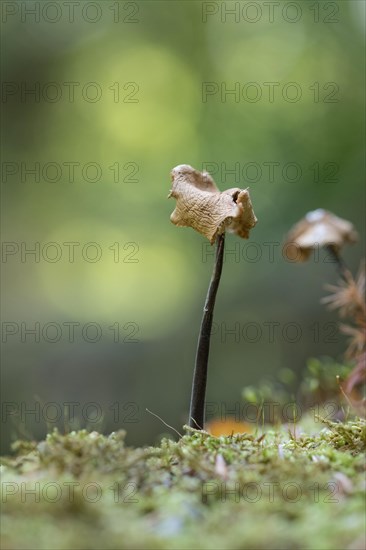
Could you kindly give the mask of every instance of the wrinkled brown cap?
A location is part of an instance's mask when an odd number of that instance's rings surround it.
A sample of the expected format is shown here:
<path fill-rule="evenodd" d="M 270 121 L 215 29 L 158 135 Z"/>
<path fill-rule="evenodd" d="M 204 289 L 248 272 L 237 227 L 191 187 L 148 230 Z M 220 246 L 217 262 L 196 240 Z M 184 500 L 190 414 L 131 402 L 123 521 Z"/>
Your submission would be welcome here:
<path fill-rule="evenodd" d="M 243 238 L 249 238 L 249 232 L 257 222 L 252 206 L 248 190 L 235 188 L 220 192 L 211 176 L 206 172 L 201 172 L 188 165 L 179 165 L 172 170 L 171 174 L 173 185 L 168 197 L 176 198 L 176 207 L 170 217 L 171 221 L 178 226 L 186 226 L 191 227 L 206 237 L 213 245 L 217 236 L 227 230 Z"/>
<path fill-rule="evenodd" d="M 318 209 L 308 213 L 304 218 L 293 227 L 287 236 L 284 246 L 285 254 L 290 257 L 299 261 L 306 261 L 310 255 L 312 249 L 316 247 L 332 246 L 335 250 L 339 250 L 345 243 L 352 243 L 357 241 L 358 235 L 353 226 L 350 222 L 340 218 L 328 211 L 322 209 Z M 295 250 L 295 255 L 291 250 L 292 246 Z"/>

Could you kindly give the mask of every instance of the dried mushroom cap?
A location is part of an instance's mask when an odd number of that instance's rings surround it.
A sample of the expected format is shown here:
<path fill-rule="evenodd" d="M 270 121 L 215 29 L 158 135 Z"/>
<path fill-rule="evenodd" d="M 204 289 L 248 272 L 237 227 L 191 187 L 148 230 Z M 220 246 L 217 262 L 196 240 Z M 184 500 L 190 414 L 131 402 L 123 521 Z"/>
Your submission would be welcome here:
<path fill-rule="evenodd" d="M 318 209 L 308 213 L 305 217 L 293 227 L 287 236 L 285 246 L 287 255 L 289 255 L 288 248 L 292 245 L 301 253 L 296 255 L 296 259 L 300 261 L 305 261 L 309 257 L 311 250 L 318 246 L 322 247 L 327 246 L 331 246 L 337 251 L 347 242 L 351 243 L 357 241 L 358 235 L 353 226 L 349 221 L 342 219 L 328 211 L 322 209 Z"/>
<path fill-rule="evenodd" d="M 171 174 L 173 185 L 168 197 L 176 198 L 176 207 L 170 217 L 171 221 L 178 226 L 186 226 L 191 227 L 206 237 L 213 245 L 217 236 L 227 230 L 243 238 L 248 238 L 250 230 L 257 222 L 252 206 L 248 190 L 235 188 L 220 192 L 211 176 L 206 172 L 201 172 L 188 165 L 179 165 L 172 170 Z"/>

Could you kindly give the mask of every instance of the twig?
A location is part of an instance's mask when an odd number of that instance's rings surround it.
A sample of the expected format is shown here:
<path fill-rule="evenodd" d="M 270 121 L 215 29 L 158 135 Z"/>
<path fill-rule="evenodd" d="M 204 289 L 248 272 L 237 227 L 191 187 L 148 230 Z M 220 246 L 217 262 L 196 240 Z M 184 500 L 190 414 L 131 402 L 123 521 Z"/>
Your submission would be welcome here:
<path fill-rule="evenodd" d="M 154 416 L 160 420 L 165 426 L 171 429 L 177 433 L 181 438 L 183 437 L 176 429 L 165 422 L 160 416 L 155 413 L 154 413 L 147 408 L 145 410 L 150 414 Z"/>
<path fill-rule="evenodd" d="M 189 426 L 193 428 L 198 426 L 200 429 L 204 429 L 205 411 L 205 395 L 206 391 L 208 362 L 213 315 L 216 296 L 221 276 L 223 263 L 225 239 L 225 232 L 217 237 L 216 244 L 216 254 L 214 268 L 207 295 L 205 303 L 204 310 L 198 342 L 192 388 L 189 418 Z"/>

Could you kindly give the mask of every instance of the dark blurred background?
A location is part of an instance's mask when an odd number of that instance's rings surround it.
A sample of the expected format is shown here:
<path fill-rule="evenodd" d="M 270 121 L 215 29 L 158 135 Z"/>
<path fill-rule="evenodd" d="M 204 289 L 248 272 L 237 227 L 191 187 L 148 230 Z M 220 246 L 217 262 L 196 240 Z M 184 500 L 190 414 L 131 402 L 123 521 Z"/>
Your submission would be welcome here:
<path fill-rule="evenodd" d="M 336 329 L 337 316 L 320 305 L 325 283 L 336 283 L 336 269 L 323 252 L 302 266 L 285 260 L 280 250 L 285 234 L 307 211 L 322 207 L 354 222 L 362 238 L 343 252 L 350 269 L 357 271 L 364 245 L 364 3 L 357 0 L 330 2 L 208 2 L 180 1 L 94 2 L 2 2 L 2 196 L 3 200 L 2 411 L 2 452 L 8 451 L 11 440 L 20 437 L 41 438 L 54 424 L 65 430 L 82 427 L 110 432 L 124 427 L 129 444 L 153 444 L 166 428 L 144 409 L 148 408 L 178 429 L 186 422 L 197 337 L 213 259 L 210 243 L 191 229 L 174 227 L 169 220 L 175 201 L 166 199 L 170 188 L 170 169 L 183 163 L 210 170 L 220 188 L 249 186 L 258 223 L 247 242 L 229 234 L 223 275 L 217 301 L 209 369 L 208 402 L 230 407 L 242 401 L 242 389 L 285 368 L 300 374 L 309 357 L 329 356 L 341 362 L 346 340 Z"/>

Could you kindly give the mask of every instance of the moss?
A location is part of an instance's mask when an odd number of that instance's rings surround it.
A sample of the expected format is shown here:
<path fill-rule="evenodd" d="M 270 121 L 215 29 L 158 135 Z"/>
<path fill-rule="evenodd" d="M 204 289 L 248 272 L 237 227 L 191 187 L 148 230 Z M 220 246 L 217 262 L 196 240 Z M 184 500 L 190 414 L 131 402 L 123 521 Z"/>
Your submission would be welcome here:
<path fill-rule="evenodd" d="M 178 441 L 163 439 L 159 446 L 133 449 L 125 446 L 125 432 L 115 432 L 108 436 L 84 430 L 63 435 L 54 430 L 43 442 L 17 442 L 14 446 L 15 457 L 2 459 L 2 549 L 141 549 L 223 548 L 234 549 L 355 549 L 364 547 L 364 458 L 366 426 L 364 420 L 356 419 L 342 424 L 318 419 L 318 423 L 306 424 L 307 432 L 300 425 L 263 428 L 255 434 L 214 437 L 204 432 L 185 427 L 185 435 Z"/>

